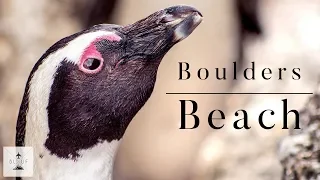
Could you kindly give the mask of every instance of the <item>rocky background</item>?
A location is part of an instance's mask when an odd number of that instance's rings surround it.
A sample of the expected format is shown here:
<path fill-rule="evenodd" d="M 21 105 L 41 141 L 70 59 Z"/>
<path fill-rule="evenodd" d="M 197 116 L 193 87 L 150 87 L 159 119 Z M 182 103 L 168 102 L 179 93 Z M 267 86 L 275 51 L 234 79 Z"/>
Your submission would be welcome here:
<path fill-rule="evenodd" d="M 320 42 L 311 30 L 320 20 L 317 13 L 320 3 L 316 0 L 207 0 L 164 0 L 160 1 L 146 0 L 71 0 L 67 1 L 33 0 L 0 0 L 0 146 L 10 146 L 14 145 L 16 119 L 24 90 L 25 83 L 33 65 L 46 49 L 61 38 L 97 23 L 105 23 L 128 24 L 142 18 L 159 9 L 178 4 L 186 4 L 194 6 L 202 12 L 205 18 L 203 22 L 187 40 L 174 47 L 167 55 L 161 65 L 155 90 L 151 98 L 130 124 L 116 159 L 116 173 L 121 174 L 123 179 L 138 180 L 175 180 L 179 179 L 210 180 L 248 180 L 269 180 L 280 179 L 282 170 L 277 154 L 277 145 L 280 139 L 289 133 L 279 126 L 269 131 L 261 129 L 257 124 L 257 113 L 264 109 L 277 108 L 282 98 L 293 98 L 292 108 L 300 108 L 304 103 L 307 96 L 280 97 L 276 96 L 232 96 L 166 95 L 165 92 L 252 92 L 256 91 L 271 92 L 295 90 L 300 91 L 312 91 L 317 74 L 317 43 L 307 47 L 309 38 L 313 41 Z M 244 68 L 250 61 L 257 61 L 257 67 L 272 67 L 276 69 L 281 67 L 304 66 L 306 79 L 299 84 L 288 82 L 282 84 L 276 81 L 256 81 L 252 82 L 227 80 L 219 81 L 213 78 L 203 81 L 193 78 L 187 81 L 178 81 L 178 62 L 185 61 L 191 65 L 191 71 L 195 74 L 197 69 L 205 67 L 212 71 L 213 77 L 215 68 L 225 68 L 230 69 L 234 60 L 241 61 Z M 200 127 L 195 130 L 179 131 L 180 121 L 179 99 L 192 99 L 197 101 L 199 106 L 198 114 L 201 120 Z M 210 129 L 207 123 L 207 116 L 214 108 L 228 112 L 224 129 L 218 131 Z M 250 116 L 251 130 L 235 131 L 232 127 L 235 118 L 233 113 L 240 108 L 245 109 L 255 116 Z M 261 20 L 261 33 L 246 33 L 240 25 L 244 23 L 254 24 Z M 236 3 L 242 1 L 241 7 L 247 12 L 247 16 L 239 16 Z M 245 18 L 259 16 L 251 21 Z M 272 122 L 281 122 L 277 116 Z"/>

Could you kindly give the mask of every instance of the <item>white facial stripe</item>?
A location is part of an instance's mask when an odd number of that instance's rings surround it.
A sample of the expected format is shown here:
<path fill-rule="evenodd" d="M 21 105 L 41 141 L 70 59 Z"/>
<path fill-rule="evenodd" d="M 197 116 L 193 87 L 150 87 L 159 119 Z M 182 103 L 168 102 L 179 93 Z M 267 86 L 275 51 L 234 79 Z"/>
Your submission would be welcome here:
<path fill-rule="evenodd" d="M 26 123 L 25 146 L 32 146 L 36 157 L 41 153 L 45 152 L 44 144 L 47 138 L 49 132 L 48 121 L 48 117 L 47 106 L 48 106 L 51 87 L 54 81 L 56 71 L 63 61 L 66 60 L 74 64 L 77 64 L 85 48 L 93 41 L 98 38 L 102 36 L 114 35 L 114 32 L 98 31 L 81 35 L 68 43 L 65 47 L 58 50 L 49 55 L 38 68 L 34 74 L 31 80 L 29 88 L 29 108 L 26 117 Z M 41 162 L 37 162 L 38 158 L 35 158 L 35 166 Z"/>
<path fill-rule="evenodd" d="M 81 35 L 77 38 L 72 41 L 64 48 L 63 47 L 62 52 L 58 53 L 65 56 L 69 62 L 76 64 L 77 64 L 80 59 L 81 56 L 85 49 L 86 47 L 87 49 L 88 45 L 96 39 L 103 36 L 108 36 L 108 35 L 112 36 L 116 34 L 113 32 L 102 31 L 98 31 L 96 32 L 89 33 L 87 34 Z"/>

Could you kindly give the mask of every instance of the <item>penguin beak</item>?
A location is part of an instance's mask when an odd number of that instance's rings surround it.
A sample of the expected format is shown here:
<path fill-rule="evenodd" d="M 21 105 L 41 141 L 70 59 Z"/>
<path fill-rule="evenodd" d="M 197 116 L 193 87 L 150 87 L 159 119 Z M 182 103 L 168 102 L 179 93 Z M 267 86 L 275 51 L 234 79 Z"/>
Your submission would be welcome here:
<path fill-rule="evenodd" d="M 202 21 L 202 15 L 199 11 L 192 7 L 188 6 L 174 6 L 159 11 L 152 14 L 146 18 L 139 21 L 133 24 L 123 27 L 121 33 L 125 35 L 127 40 L 126 45 L 126 57 L 132 60 L 137 59 L 145 59 L 149 60 L 158 59 L 165 55 L 172 46 L 189 36 Z"/>
<path fill-rule="evenodd" d="M 173 6 L 175 7 L 171 7 L 164 10 L 165 12 L 162 18 L 161 22 L 166 24 L 167 26 L 172 28 L 174 32 L 174 37 L 176 37 L 172 40 L 176 43 L 184 39 L 190 35 L 194 30 L 202 21 L 203 17 L 201 13 L 199 11 L 192 7 L 188 6 Z"/>

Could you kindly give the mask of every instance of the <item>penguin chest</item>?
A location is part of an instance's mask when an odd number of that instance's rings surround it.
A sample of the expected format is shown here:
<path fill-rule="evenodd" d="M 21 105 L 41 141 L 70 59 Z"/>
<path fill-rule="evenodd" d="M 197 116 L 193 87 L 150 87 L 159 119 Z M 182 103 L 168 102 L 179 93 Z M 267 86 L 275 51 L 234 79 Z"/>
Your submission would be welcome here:
<path fill-rule="evenodd" d="M 41 180 L 65 180 L 69 179 L 82 180 L 111 180 L 111 176 L 112 172 L 114 155 L 119 142 L 115 140 L 111 142 L 105 142 L 98 144 L 93 148 L 79 151 L 80 156 L 76 159 L 63 159 L 56 156 L 47 151 L 41 156 L 36 157 L 34 176 L 30 179 Z"/>

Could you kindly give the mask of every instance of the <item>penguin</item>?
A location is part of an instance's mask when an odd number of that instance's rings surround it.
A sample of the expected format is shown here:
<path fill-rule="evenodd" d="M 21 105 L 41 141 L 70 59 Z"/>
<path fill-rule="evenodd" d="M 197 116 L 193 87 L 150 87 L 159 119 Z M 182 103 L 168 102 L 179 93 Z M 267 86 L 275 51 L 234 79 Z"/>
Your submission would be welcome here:
<path fill-rule="evenodd" d="M 124 26 L 108 24 L 100 24 L 62 39 L 49 48 L 36 63 L 29 76 L 18 116 L 16 128 L 16 146 L 26 146 L 33 147 L 34 159 L 34 173 L 31 179 L 38 180 L 62 180 L 66 179 L 93 180 L 111 180 L 114 155 L 129 123 L 146 102 L 152 93 L 156 80 L 157 70 L 165 54 L 177 43 L 189 36 L 202 21 L 202 14 L 193 7 L 179 5 L 160 10 L 141 20 L 129 25 Z"/>

